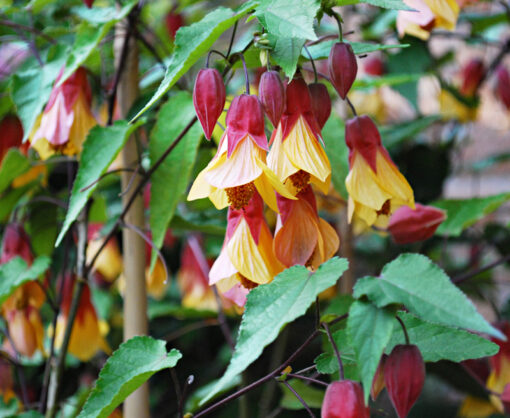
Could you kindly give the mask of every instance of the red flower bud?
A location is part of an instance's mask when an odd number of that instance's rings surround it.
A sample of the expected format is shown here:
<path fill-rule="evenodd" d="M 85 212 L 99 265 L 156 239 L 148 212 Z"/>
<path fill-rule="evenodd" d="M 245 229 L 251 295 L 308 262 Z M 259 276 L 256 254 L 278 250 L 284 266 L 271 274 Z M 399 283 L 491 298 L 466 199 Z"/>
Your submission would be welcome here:
<path fill-rule="evenodd" d="M 445 212 L 439 209 L 429 206 L 425 206 L 417 203 L 415 211 L 407 206 L 400 207 L 391 217 L 388 229 L 394 240 L 398 244 L 406 244 L 426 240 L 432 237 L 438 227 L 446 218 Z"/>
<path fill-rule="evenodd" d="M 380 58 L 372 56 L 364 60 L 363 61 L 364 66 L 363 66 L 365 73 L 366 73 L 373 76 L 380 76 L 384 74 L 385 72 L 385 64 Z"/>
<path fill-rule="evenodd" d="M 243 94 L 234 98 L 228 110 L 226 118 L 228 142 L 228 156 L 229 158 L 239 142 L 247 135 L 251 137 L 259 147 L 267 151 L 268 147 L 267 139 L 264 128 L 264 120 L 262 107 L 256 95 Z"/>
<path fill-rule="evenodd" d="M 0 130 L 2 137 L 0 143 L 0 164 L 7 153 L 9 149 L 14 147 L 21 148 L 21 151 L 25 153 L 30 145 L 28 141 L 22 145 L 23 133 L 23 129 L 20 121 L 18 117 L 13 115 L 7 115 L 1 120 L 0 125 Z"/>
<path fill-rule="evenodd" d="M 262 74 L 259 85 L 259 95 L 263 108 L 274 127 L 277 127 L 284 109 L 285 103 L 285 89 L 277 71 L 267 71 Z"/>
<path fill-rule="evenodd" d="M 206 68 L 199 71 L 195 83 L 193 94 L 193 101 L 197 116 L 203 128 L 206 138 L 210 139 L 216 123 L 224 108 L 226 97 L 226 90 L 220 73 L 215 69 Z"/>
<path fill-rule="evenodd" d="M 480 59 L 472 59 L 462 70 L 462 84 L 460 89 L 460 93 L 465 96 L 471 97 L 475 95 L 477 90 L 485 75 L 486 71 L 483 61 Z"/>
<path fill-rule="evenodd" d="M 506 384 L 503 391 L 501 395 L 501 400 L 503 404 L 504 408 L 505 414 L 510 415 L 510 384 Z"/>
<path fill-rule="evenodd" d="M 176 7 L 175 7 L 166 15 L 165 20 L 167 30 L 171 39 L 174 40 L 177 32 L 180 27 L 184 26 L 184 21 L 183 16 L 175 11 Z"/>
<path fill-rule="evenodd" d="M 405 418 L 421 393 L 425 379 L 425 366 L 420 352 L 417 346 L 413 345 L 396 345 L 386 361 L 384 368 L 384 379 L 388 394 L 399 418 Z"/>
<path fill-rule="evenodd" d="M 91 8 L 95 0 L 83 0 L 84 4 L 89 8 Z"/>
<path fill-rule="evenodd" d="M 375 401 L 380 393 L 385 387 L 384 376 L 384 367 L 388 356 L 384 353 L 380 361 L 373 379 L 371 388 L 370 392 L 371 398 Z"/>
<path fill-rule="evenodd" d="M 332 106 L 330 97 L 327 88 L 324 84 L 320 83 L 313 83 L 308 86 L 310 92 L 312 109 L 315 116 L 320 129 L 322 129 L 327 121 L 331 113 Z"/>
<path fill-rule="evenodd" d="M 330 52 L 328 63 L 329 74 L 333 85 L 342 99 L 345 99 L 356 77 L 358 67 L 357 66 L 356 58 L 350 44 L 339 42 L 333 46 Z"/>
<path fill-rule="evenodd" d="M 510 74 L 506 68 L 502 66 L 499 66 L 496 71 L 497 80 L 496 89 L 496 94 L 503 103 L 508 110 L 510 110 Z"/>
<path fill-rule="evenodd" d="M 364 405 L 363 391 L 359 383 L 347 379 L 342 381 L 336 381 L 332 383 L 327 387 L 321 410 L 321 418 L 370 418 L 369 409 Z"/>
<path fill-rule="evenodd" d="M 33 261 L 33 257 L 30 245 L 30 238 L 26 233 L 22 225 L 13 223 L 6 226 L 3 237 L 2 252 L 0 256 L 0 264 L 6 263 L 16 256 L 19 256 L 24 259 L 26 263 L 30 265 Z"/>

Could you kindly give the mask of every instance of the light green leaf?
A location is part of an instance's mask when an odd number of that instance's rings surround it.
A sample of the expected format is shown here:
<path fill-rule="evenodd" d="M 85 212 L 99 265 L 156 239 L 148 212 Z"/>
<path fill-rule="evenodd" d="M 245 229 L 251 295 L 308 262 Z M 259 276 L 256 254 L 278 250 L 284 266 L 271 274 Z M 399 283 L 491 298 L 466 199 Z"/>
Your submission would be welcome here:
<path fill-rule="evenodd" d="M 336 167 L 332 172 L 332 179 L 335 190 L 346 200 L 348 196 L 345 184 L 345 180 L 349 171 L 349 166 L 348 157 L 349 151 L 347 146 L 345 143 L 345 126 L 343 120 L 333 111 L 322 131 L 322 136 L 324 141 L 326 153 L 330 161 L 332 167 Z"/>
<path fill-rule="evenodd" d="M 62 228 L 55 244 L 55 247 L 59 245 L 68 229 L 77 217 L 85 205 L 89 197 L 97 187 L 97 183 L 82 192 L 82 189 L 97 181 L 101 175 L 105 173 L 131 134 L 140 124 L 129 125 L 125 120 L 117 121 L 111 126 L 103 127 L 98 125 L 91 129 L 84 143 L 77 175 L 73 187 L 68 210 Z"/>
<path fill-rule="evenodd" d="M 459 288 L 454 285 L 444 271 L 425 256 L 418 254 L 403 254 L 383 268 L 380 277 L 364 277 L 357 282 L 354 289 L 354 296 L 358 298 L 365 296 L 379 307 L 383 307 L 392 304 L 403 304 L 410 312 L 427 321 L 489 334 L 504 339 L 503 333 L 490 325 L 478 312 L 472 303 Z"/>
<path fill-rule="evenodd" d="M 155 93 L 149 101 L 138 113 L 133 119 L 137 119 L 165 94 L 198 60 L 201 56 L 207 52 L 218 38 L 237 21 L 244 16 L 255 7 L 258 3 L 254 1 L 249 1 L 234 13 L 231 9 L 222 7 L 217 8 L 208 14 L 200 21 L 188 26 L 180 28 L 176 35 L 175 46 L 175 50 L 170 64 L 166 72 L 165 77 Z"/>
<path fill-rule="evenodd" d="M 312 40 L 317 39 L 313 26 L 314 19 L 320 7 L 320 2 L 317 0 L 261 0 L 261 4 L 256 8 L 255 15 L 270 35 L 287 38 L 302 38 Z"/>
<path fill-rule="evenodd" d="M 30 167 L 30 163 L 26 157 L 20 153 L 20 151 L 14 148 L 10 148 L 1 162 L 0 171 L 0 193 L 1 193 L 8 188 L 12 181 L 20 175 L 26 172 Z"/>
<path fill-rule="evenodd" d="M 351 306 L 347 323 L 347 331 L 348 335 L 356 354 L 362 384 L 364 388 L 365 402 L 367 401 L 372 383 L 372 381 L 385 348 L 391 337 L 394 325 L 396 321 L 394 312 L 384 309 L 379 308 L 368 302 L 360 301 L 356 301 Z"/>
<path fill-rule="evenodd" d="M 21 285 L 29 281 L 37 279 L 41 275 L 49 268 L 51 260 L 47 257 L 37 257 L 29 268 L 26 262 L 20 257 L 15 257 L 6 263 L 0 265 L 0 305 Z"/>
<path fill-rule="evenodd" d="M 66 54 L 66 48 L 61 45 L 57 45 L 50 48 L 47 54 L 42 57 L 45 63 L 44 67 L 40 68 L 33 68 L 13 76 L 10 90 L 12 98 L 23 126 L 24 136 L 23 140 L 25 140 L 31 132 L 36 120 L 44 105 L 48 101 L 53 84 L 61 69 L 65 62 Z"/>
<path fill-rule="evenodd" d="M 202 405 L 224 388 L 225 384 L 244 370 L 260 356 L 264 348 L 276 339 L 282 327 L 305 313 L 308 308 L 315 300 L 316 296 L 324 290 L 333 285 L 348 267 L 347 260 L 335 257 L 320 266 L 316 272 L 312 273 L 303 266 L 294 266 L 280 273 L 271 283 L 259 286 L 252 290 L 248 295 L 236 345 L 234 353 L 229 365 L 224 375 L 209 393 L 202 401 Z"/>
<path fill-rule="evenodd" d="M 454 328 L 435 324 L 423 321 L 413 315 L 403 312 L 399 312 L 399 316 L 403 321 L 409 336 L 410 342 L 418 346 L 425 362 L 436 362 L 442 360 L 447 360 L 455 362 L 459 362 L 470 359 L 475 359 L 495 355 L 498 351 L 500 346 L 475 334 Z M 400 344 L 405 344 L 405 338 L 401 326 L 395 326 L 391 339 L 386 348 L 387 353 L 391 352 L 394 346 Z"/>
<path fill-rule="evenodd" d="M 165 347 L 166 342 L 162 340 L 157 340 L 147 336 L 137 336 L 121 344 L 108 360 L 100 372 L 99 377 L 84 406 L 78 417 L 83 418 L 101 418 L 106 417 L 130 394 L 149 379 L 153 374 L 161 370 L 174 367 L 182 355 L 178 350 L 173 349 L 168 353 Z"/>
<path fill-rule="evenodd" d="M 414 10 L 408 6 L 401 0 L 362 0 L 361 3 L 365 3 L 380 7 L 382 8 L 398 10 Z"/>
<path fill-rule="evenodd" d="M 344 40 L 345 43 L 350 43 L 351 46 L 355 55 L 359 55 L 368 53 L 380 50 L 392 49 L 397 48 L 406 48 L 410 46 L 409 44 L 388 44 L 390 45 L 355 42 L 349 42 Z M 306 47 L 308 48 L 313 59 L 316 60 L 325 59 L 329 57 L 330 51 L 333 45 L 338 41 L 336 40 L 320 42 L 319 44 L 313 45 Z M 309 60 L 309 56 L 304 50 L 302 53 L 302 57 Z"/>
<path fill-rule="evenodd" d="M 441 224 L 436 232 L 437 235 L 448 236 L 459 236 L 463 230 L 471 226 L 488 214 L 493 212 L 499 208 L 502 204 L 510 199 L 510 192 L 486 197 L 466 199 L 456 199 L 436 201 L 430 205 L 447 211 L 447 219 Z"/>
<path fill-rule="evenodd" d="M 325 392 L 324 388 L 321 390 L 314 386 L 307 385 L 304 381 L 297 379 L 290 379 L 288 382 L 296 392 L 297 392 L 310 408 L 319 409 L 321 408 Z M 285 409 L 296 410 L 304 409 L 303 405 L 289 389 L 285 385 L 281 384 L 279 386 L 283 393 L 283 396 L 280 402 L 280 406 Z"/>
<path fill-rule="evenodd" d="M 37 14 L 41 12 L 45 7 L 52 3 L 56 1 L 57 0 L 31 0 L 27 6 L 25 6 L 26 9 L 31 11 L 33 13 Z"/>
<path fill-rule="evenodd" d="M 188 185 L 189 179 L 196 156 L 202 132 L 199 123 L 195 124 L 154 173 L 151 178 L 150 221 L 150 226 L 152 233 L 152 240 L 157 247 L 161 248 L 168 225 L 173 216 L 178 202 Z M 156 124 L 151 134 L 149 149 L 151 164 L 157 161 L 179 134 L 195 115 L 195 112 L 191 95 L 186 92 L 179 92 L 168 101 L 159 111 Z M 155 261 L 156 254 L 154 250 L 151 258 Z"/>
<path fill-rule="evenodd" d="M 273 50 L 270 55 L 277 65 L 279 65 L 288 77 L 292 79 L 295 73 L 297 66 L 305 40 L 301 38 L 275 37 L 270 39 L 270 41 L 273 45 Z"/>
<path fill-rule="evenodd" d="M 94 50 L 96 50 L 100 42 L 115 24 L 126 17 L 132 9 L 138 2 L 137 0 L 131 0 L 118 11 L 114 8 L 93 8 L 86 11 L 81 8 L 74 9 L 80 16 L 87 20 L 78 26 L 75 41 L 70 53 L 67 59 L 64 73 L 59 81 L 59 86 L 84 63 Z"/>

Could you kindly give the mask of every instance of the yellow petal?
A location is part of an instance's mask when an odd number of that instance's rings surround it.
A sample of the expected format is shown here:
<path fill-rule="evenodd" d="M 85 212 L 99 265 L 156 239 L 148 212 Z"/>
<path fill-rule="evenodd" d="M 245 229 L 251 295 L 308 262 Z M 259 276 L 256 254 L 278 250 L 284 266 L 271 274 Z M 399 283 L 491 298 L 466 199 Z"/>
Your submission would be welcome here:
<path fill-rule="evenodd" d="M 414 194 L 412 189 L 406 179 L 400 172 L 393 162 L 389 161 L 388 158 L 378 151 L 376 163 L 377 167 L 377 176 L 381 185 L 393 198 L 401 201 L 398 206 L 405 204 L 414 209 Z M 392 211 L 398 208 L 396 205 L 392 205 Z"/>
<path fill-rule="evenodd" d="M 281 124 L 279 124 L 275 133 L 274 139 L 270 150 L 267 156 L 267 164 L 270 169 L 276 176 L 281 182 L 284 182 L 288 177 L 297 172 L 300 168 L 292 164 L 292 163 L 287 157 L 283 149 L 282 136 L 282 129 Z"/>

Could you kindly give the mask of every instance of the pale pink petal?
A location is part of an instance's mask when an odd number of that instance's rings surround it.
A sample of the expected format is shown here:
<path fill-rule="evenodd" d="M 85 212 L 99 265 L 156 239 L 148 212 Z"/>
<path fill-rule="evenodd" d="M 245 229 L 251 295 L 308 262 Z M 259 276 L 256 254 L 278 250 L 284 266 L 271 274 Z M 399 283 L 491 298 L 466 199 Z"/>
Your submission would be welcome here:
<path fill-rule="evenodd" d="M 425 2 L 421 0 L 404 0 L 405 4 L 415 10 L 412 11 L 400 11 L 398 12 L 396 24 L 399 36 L 403 36 L 405 32 L 406 27 L 410 24 L 414 24 L 420 26 L 427 26 L 433 21 L 435 17 L 433 13 Z"/>
<path fill-rule="evenodd" d="M 243 308 L 246 303 L 246 299 L 247 295 L 250 291 L 239 284 L 237 284 L 227 291 L 222 294 L 225 298 L 230 300 L 237 305 Z"/>
<path fill-rule="evenodd" d="M 218 257 L 215 261 L 209 273 L 209 284 L 212 285 L 223 279 L 230 277 L 238 272 L 230 260 L 228 254 L 227 247 L 224 245 Z"/>
<path fill-rule="evenodd" d="M 43 114 L 39 128 L 34 135 L 32 140 L 32 144 L 42 138 L 47 139 L 51 144 L 56 146 L 65 144 L 69 139 L 70 131 L 74 121 L 74 111 L 67 112 L 63 94 L 59 93 L 52 107 L 48 111 Z"/>

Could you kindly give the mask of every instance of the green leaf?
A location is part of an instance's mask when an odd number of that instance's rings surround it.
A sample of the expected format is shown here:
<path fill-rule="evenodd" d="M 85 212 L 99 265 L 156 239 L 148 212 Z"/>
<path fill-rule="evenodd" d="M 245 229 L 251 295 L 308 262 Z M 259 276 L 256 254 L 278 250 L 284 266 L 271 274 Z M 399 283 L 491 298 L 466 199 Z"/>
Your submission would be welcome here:
<path fill-rule="evenodd" d="M 403 304 L 410 312 L 427 321 L 489 334 L 504 339 L 503 333 L 493 327 L 477 312 L 476 308 L 460 289 L 453 284 L 443 270 L 426 257 L 419 254 L 403 254 L 383 268 L 380 277 L 364 277 L 357 282 L 354 289 L 354 296 L 358 298 L 365 296 L 380 308 L 392 304 Z"/>
<path fill-rule="evenodd" d="M 175 48 L 171 63 L 167 69 L 164 79 L 156 92 L 149 101 L 138 113 L 133 119 L 137 119 L 165 94 L 198 60 L 201 56 L 207 52 L 221 35 L 236 22 L 254 8 L 258 3 L 250 0 L 234 13 L 231 9 L 223 7 L 219 7 L 205 16 L 203 19 L 189 26 L 180 28 L 176 35 Z"/>
<path fill-rule="evenodd" d="M 379 308 L 368 302 L 360 301 L 356 301 L 351 306 L 347 323 L 347 332 L 356 354 L 362 384 L 364 388 L 365 402 L 367 401 L 372 383 L 372 381 L 385 348 L 391 337 L 394 325 L 396 321 L 394 312 L 384 309 Z"/>
<path fill-rule="evenodd" d="M 332 172 L 332 180 L 335 190 L 345 199 L 347 199 L 348 195 L 345 184 L 345 180 L 349 171 L 349 166 L 348 157 L 349 151 L 344 139 L 345 133 L 345 126 L 343 121 L 337 114 L 333 112 L 322 130 L 322 136 L 324 141 L 326 153 L 330 161 L 332 167 L 336 167 Z"/>
<path fill-rule="evenodd" d="M 341 330 L 334 332 L 332 336 L 339 350 L 341 356 L 344 373 L 346 379 L 354 380 L 358 381 L 360 379 L 356 354 L 345 329 L 341 329 Z M 327 345 L 324 353 L 320 354 L 314 361 L 318 372 L 324 374 L 333 374 L 339 371 L 339 365 L 336 356 L 333 351 L 333 349 L 327 338 L 324 338 Z"/>
<path fill-rule="evenodd" d="M 410 44 L 388 44 L 390 45 L 355 42 L 349 42 L 345 40 L 343 41 L 350 44 L 355 55 L 360 55 L 380 50 L 392 49 L 397 48 L 406 48 L 410 46 Z M 333 45 L 338 41 L 336 40 L 320 42 L 319 44 L 313 45 L 307 47 L 313 59 L 316 60 L 325 59 L 329 57 L 330 51 Z M 309 56 L 305 50 L 302 54 L 302 57 L 308 60 Z"/>
<path fill-rule="evenodd" d="M 422 320 L 410 314 L 403 312 L 399 312 L 399 316 L 403 321 L 409 336 L 410 342 L 418 346 L 425 362 L 436 362 L 442 360 L 449 360 L 457 363 L 469 359 L 475 359 L 495 355 L 499 349 L 498 345 L 484 338 L 472 333 L 454 328 L 430 323 Z M 391 339 L 386 348 L 387 353 L 391 352 L 394 346 L 400 344 L 405 344 L 405 339 L 402 327 L 395 326 Z"/>
<path fill-rule="evenodd" d="M 260 5 L 256 8 L 255 15 L 268 33 L 277 37 L 290 38 L 302 38 L 316 41 L 317 37 L 313 28 L 314 19 L 320 7 L 320 2 L 317 0 L 261 0 Z"/>
<path fill-rule="evenodd" d="M 165 347 L 166 342 L 162 340 L 157 340 L 147 336 L 137 336 L 121 344 L 108 360 L 100 372 L 94 388 L 91 393 L 78 417 L 83 418 L 101 418 L 106 417 L 130 394 L 149 379 L 153 374 L 161 370 L 174 367 L 182 355 L 178 350 L 173 349 L 168 353 Z"/>
<path fill-rule="evenodd" d="M 1 202 L 0 209 L 0 222 L 7 222 L 11 212 L 18 203 L 23 196 L 37 184 L 37 182 L 31 182 L 27 184 L 20 187 L 11 188 L 6 191 L 0 197 Z"/>
<path fill-rule="evenodd" d="M 178 202 L 188 185 L 189 179 L 196 156 L 202 132 L 199 123 L 195 124 L 154 173 L 151 178 L 150 221 L 150 226 L 152 233 L 152 240 L 157 247 L 161 248 L 168 225 L 173 216 Z M 158 160 L 183 129 L 191 120 L 195 116 L 195 112 L 191 95 L 186 92 L 179 92 L 168 101 L 159 111 L 156 124 L 151 134 L 149 149 L 151 164 Z M 155 261 L 156 254 L 154 250 L 151 258 Z M 173 183 L 169 188 L 169 179 Z"/>
<path fill-rule="evenodd" d="M 30 163 L 26 157 L 20 153 L 19 149 L 12 148 L 8 150 L 8 151 L 1 162 L 0 171 L 0 193 L 1 193 L 8 188 L 12 181 L 20 175 L 26 172 L 30 167 Z"/>
<path fill-rule="evenodd" d="M 502 204 L 510 199 L 510 192 L 486 197 L 466 199 L 460 199 L 442 200 L 434 202 L 431 205 L 444 210 L 447 212 L 447 218 L 439 227 L 435 234 L 446 236 L 459 236 L 463 230 L 471 226 L 484 217 L 498 209 Z"/>
<path fill-rule="evenodd" d="M 98 125 L 91 129 L 84 143 L 77 175 L 73 187 L 68 210 L 62 228 L 54 246 L 58 246 L 69 228 L 84 207 L 89 197 L 97 187 L 97 183 L 82 192 L 82 189 L 97 181 L 102 174 L 104 174 L 124 145 L 130 135 L 141 123 L 130 125 L 125 121 L 117 121 L 111 126 L 103 127 Z"/>
<path fill-rule="evenodd" d="M 29 281 L 37 279 L 41 275 L 49 268 L 51 260 L 47 257 L 39 257 L 35 259 L 32 265 L 28 267 L 26 262 L 22 258 L 17 256 L 6 263 L 0 265 L 0 305 L 21 285 Z"/>
<path fill-rule="evenodd" d="M 333 285 L 348 267 L 347 260 L 335 257 L 320 266 L 316 272 L 312 273 L 303 266 L 294 266 L 280 273 L 271 283 L 259 286 L 252 290 L 248 295 L 236 345 L 235 350 L 229 365 L 224 375 L 206 397 L 202 400 L 202 404 L 206 402 L 222 389 L 227 382 L 243 371 L 260 356 L 264 348 L 276 339 L 282 327 L 305 313 L 309 306 L 314 302 L 317 295 L 324 290 Z"/>
<path fill-rule="evenodd" d="M 325 390 L 316 388 L 318 387 L 307 385 L 304 381 L 297 379 L 290 379 L 288 382 L 296 392 L 297 392 L 310 408 L 320 409 L 323 401 Z M 279 386 L 283 392 L 283 396 L 280 402 L 280 406 L 285 409 L 296 410 L 304 409 L 303 405 L 289 389 L 285 385 L 281 384 Z"/>
<path fill-rule="evenodd" d="M 53 84 L 61 69 L 65 62 L 66 54 L 66 48 L 61 45 L 57 45 L 50 48 L 44 59 L 45 64 L 42 68 L 33 68 L 13 76 L 10 90 L 12 99 L 16 107 L 18 115 L 23 125 L 24 136 L 23 140 L 25 140 L 31 132 L 36 120 L 44 105 L 48 101 Z"/>
<path fill-rule="evenodd" d="M 359 90 L 363 90 L 375 88 L 383 86 L 394 86 L 416 82 L 422 78 L 425 75 L 421 73 L 414 73 L 412 74 L 395 74 L 385 75 L 378 77 L 373 77 L 367 76 L 363 78 L 355 80 L 353 84 L 353 89 Z"/>
<path fill-rule="evenodd" d="M 31 245 L 33 250 L 36 255 L 42 255 L 49 256 L 53 253 L 54 245 L 58 233 L 57 208 L 55 205 L 42 202 L 42 203 L 30 205 L 30 214 L 27 231 L 31 239 Z"/>
<path fill-rule="evenodd" d="M 408 6 L 401 0 L 362 0 L 361 3 L 366 3 L 375 6 L 388 9 L 401 10 L 414 10 Z"/>
<path fill-rule="evenodd" d="M 78 26 L 74 43 L 70 53 L 67 59 L 64 73 L 59 81 L 59 86 L 82 65 L 97 47 L 101 41 L 115 24 L 126 17 L 132 9 L 138 2 L 137 0 L 131 0 L 118 11 L 114 8 L 93 8 L 85 12 L 82 8 L 74 9 L 81 17 L 88 20 Z"/>
<path fill-rule="evenodd" d="M 409 138 L 412 138 L 419 134 L 429 127 L 433 123 L 441 119 L 440 115 L 431 115 L 393 125 L 389 125 L 381 127 L 380 130 L 383 141 L 386 148 L 390 148 Z"/>
<path fill-rule="evenodd" d="M 301 53 L 301 51 L 306 40 L 302 38 L 276 37 L 269 37 L 273 50 L 270 55 L 277 65 L 279 65 L 288 77 L 292 79 L 296 71 L 297 66 Z"/>

